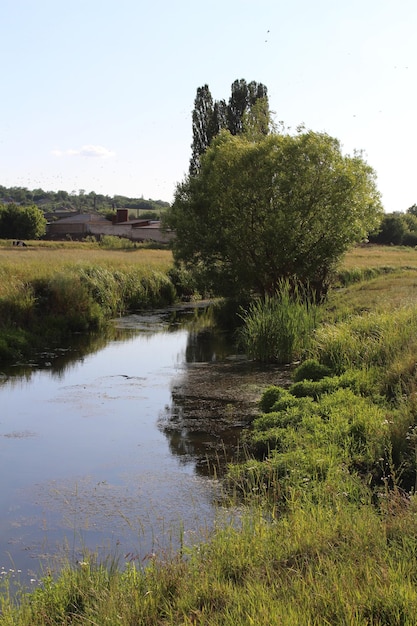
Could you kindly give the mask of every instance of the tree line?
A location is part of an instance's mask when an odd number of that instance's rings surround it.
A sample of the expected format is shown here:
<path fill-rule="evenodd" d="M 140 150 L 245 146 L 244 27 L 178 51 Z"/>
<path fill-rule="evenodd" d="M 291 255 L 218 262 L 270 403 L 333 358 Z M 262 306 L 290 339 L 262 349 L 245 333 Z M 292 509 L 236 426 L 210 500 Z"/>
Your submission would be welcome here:
<path fill-rule="evenodd" d="M 388 213 L 384 215 L 380 224 L 377 230 L 369 234 L 369 242 L 383 245 L 402 245 L 412 247 L 417 247 L 417 205 L 415 204 L 408 208 L 405 213 L 399 212 Z"/>
<path fill-rule="evenodd" d="M 120 208 L 126 208 L 138 211 L 147 211 L 159 214 L 167 210 L 170 205 L 167 201 L 139 198 L 134 198 L 121 195 L 110 196 L 96 193 L 92 191 L 88 193 L 82 189 L 70 193 L 64 190 L 50 191 L 39 189 L 30 190 L 25 187 L 6 187 L 0 185 L 0 203 L 4 204 L 13 203 L 17 205 L 34 205 L 38 207 L 45 213 L 52 213 L 61 210 L 105 213 Z"/>

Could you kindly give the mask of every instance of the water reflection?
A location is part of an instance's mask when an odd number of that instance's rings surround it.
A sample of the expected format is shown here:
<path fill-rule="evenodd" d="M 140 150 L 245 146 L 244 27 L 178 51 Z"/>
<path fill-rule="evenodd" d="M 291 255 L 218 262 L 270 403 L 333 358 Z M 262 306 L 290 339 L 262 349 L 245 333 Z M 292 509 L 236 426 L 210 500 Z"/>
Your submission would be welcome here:
<path fill-rule="evenodd" d="M 184 465 L 191 464 L 198 475 L 205 476 L 222 475 L 228 463 L 239 459 L 245 452 L 240 443 L 242 429 L 248 426 L 258 412 L 258 401 L 263 388 L 271 383 L 282 384 L 289 378 L 285 369 L 272 366 L 268 367 L 261 367 L 247 360 L 243 354 L 236 354 L 233 338 L 213 327 L 209 326 L 202 329 L 189 331 L 186 350 L 186 368 L 173 382 L 171 392 L 171 404 L 167 406 L 159 421 L 159 427 L 166 436 L 172 453 L 178 456 Z"/>
<path fill-rule="evenodd" d="M 100 333 L 82 334 L 74 334 L 63 344 L 38 353 L 31 360 L 2 368 L 0 379 L 0 384 L 7 382 L 12 385 L 15 383 L 20 383 L 22 380 L 29 381 L 35 372 L 40 371 L 47 370 L 51 376 L 62 379 L 68 370 L 84 359 L 85 357 L 102 349 L 107 345 L 109 341 L 116 341 L 122 339 L 122 333 L 120 329 L 111 324 L 103 328 Z"/>
<path fill-rule="evenodd" d="M 219 483 L 209 478 L 237 453 L 240 429 L 252 419 L 261 387 L 277 379 L 278 373 L 261 370 L 234 353 L 228 338 L 210 325 L 210 317 L 201 305 L 180 310 L 165 310 L 116 320 L 105 336 L 80 336 L 68 346 L 6 374 L 0 387 L 0 473 L 3 478 L 0 487 L 0 567 L 13 563 L 26 572 L 39 568 L 40 561 L 53 559 L 64 545 L 70 546 L 70 558 L 79 558 L 83 548 L 113 551 L 142 557 L 154 550 L 175 549 L 179 534 L 175 529 L 184 528 L 186 541 L 194 542 L 198 532 L 212 524 L 219 498 Z"/>

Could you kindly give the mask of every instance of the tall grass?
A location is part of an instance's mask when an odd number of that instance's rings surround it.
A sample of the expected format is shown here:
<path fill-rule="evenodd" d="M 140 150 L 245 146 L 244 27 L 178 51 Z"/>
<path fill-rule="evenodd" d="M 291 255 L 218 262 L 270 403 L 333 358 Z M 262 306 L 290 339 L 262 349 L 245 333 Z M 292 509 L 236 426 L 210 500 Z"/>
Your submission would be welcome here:
<path fill-rule="evenodd" d="M 415 352 L 417 345 L 417 309 L 413 306 L 405 306 L 396 310 L 395 315 L 390 312 L 386 313 L 368 313 L 354 316 L 347 321 L 336 324 L 327 324 L 316 329 L 313 353 L 321 362 L 327 365 L 337 373 L 341 373 L 347 369 L 355 367 L 362 368 L 376 366 L 386 368 L 390 366 L 399 355 L 403 355 L 407 351 Z"/>
<path fill-rule="evenodd" d="M 399 246 L 385 246 L 373 245 L 361 245 L 349 250 L 339 264 L 339 268 L 343 270 L 349 270 L 357 268 L 366 270 L 367 271 L 382 267 L 402 269 L 409 268 L 417 268 L 417 250 L 411 247 Z"/>
<path fill-rule="evenodd" d="M 270 362 L 287 363 L 300 356 L 307 347 L 309 343 L 312 331 L 316 327 L 319 308 L 306 297 L 300 289 L 292 287 L 288 281 L 282 281 L 279 288 L 273 296 L 267 295 L 250 303 L 248 310 L 242 313 L 243 325 L 239 330 L 239 338 L 249 358 L 265 363 Z"/>
<path fill-rule="evenodd" d="M 43 248 L 23 248 L 21 256 L 9 248 L 0 248 L 0 362 L 16 360 L 49 343 L 59 341 L 62 336 L 75 331 L 97 330 L 110 318 L 130 311 L 171 304 L 177 297 L 176 290 L 168 275 L 172 265 L 172 254 L 165 250 L 116 250 L 104 251 L 87 243 L 83 246 L 58 248 L 50 246 Z"/>

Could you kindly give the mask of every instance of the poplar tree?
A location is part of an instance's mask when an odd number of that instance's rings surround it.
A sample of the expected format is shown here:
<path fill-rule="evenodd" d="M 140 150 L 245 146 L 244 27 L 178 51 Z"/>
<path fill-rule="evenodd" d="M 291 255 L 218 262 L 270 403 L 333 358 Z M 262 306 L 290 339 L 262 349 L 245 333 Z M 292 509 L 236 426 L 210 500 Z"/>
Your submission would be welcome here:
<path fill-rule="evenodd" d="M 208 85 L 206 84 L 197 89 L 192 116 L 192 129 L 193 139 L 189 171 L 190 175 L 196 175 L 200 169 L 201 157 L 221 130 L 226 129 L 233 135 L 238 135 L 244 133 L 248 127 L 252 135 L 255 129 L 262 134 L 268 134 L 270 122 L 269 106 L 266 86 L 253 80 L 249 84 L 243 79 L 233 81 L 231 88 L 231 95 L 227 104 L 225 100 L 214 101 Z"/>

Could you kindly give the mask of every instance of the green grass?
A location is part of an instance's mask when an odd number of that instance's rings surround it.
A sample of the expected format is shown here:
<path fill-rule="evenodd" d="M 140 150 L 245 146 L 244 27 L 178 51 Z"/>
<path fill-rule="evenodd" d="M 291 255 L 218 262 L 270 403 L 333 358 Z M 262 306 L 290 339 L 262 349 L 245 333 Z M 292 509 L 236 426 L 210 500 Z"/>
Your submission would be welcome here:
<path fill-rule="evenodd" d="M 21 595 L 18 610 L 4 591 L 0 619 L 1 626 L 47 626 L 67 624 L 180 625 L 204 624 L 212 626 L 227 626 L 257 624 L 281 624 L 290 626 L 334 624 L 413 625 L 417 609 L 416 508 L 413 500 L 407 508 L 393 496 L 381 514 L 366 498 L 360 506 L 349 502 L 344 494 L 334 492 L 327 495 L 327 503 L 316 504 L 307 498 L 290 499 L 285 516 L 276 509 L 267 517 L 260 507 L 249 508 L 241 519 L 239 526 L 222 525 L 209 541 L 188 553 L 186 559 L 178 555 L 164 561 L 154 558 L 143 569 L 129 564 L 123 573 L 111 564 L 98 564 L 88 558 L 79 566 L 66 569 L 56 582 L 46 576 L 41 587 L 29 596 Z"/>
<path fill-rule="evenodd" d="M 263 363 L 275 362 L 280 363 L 287 363 L 300 356 L 306 349 L 313 330 L 317 324 L 319 312 L 319 307 L 307 299 L 301 291 L 292 289 L 289 281 L 283 281 L 273 296 L 266 295 L 251 302 L 247 310 L 242 313 L 243 325 L 239 330 L 239 339 L 248 357 Z"/>

